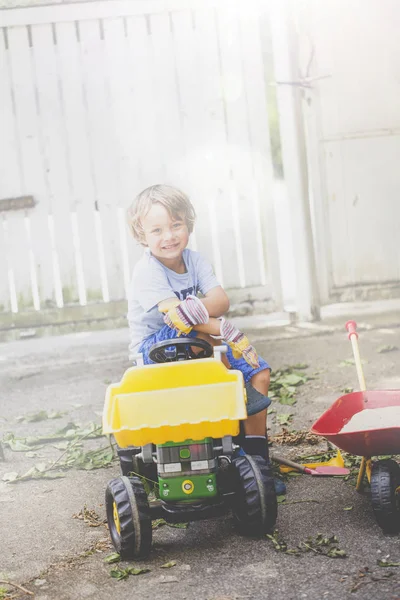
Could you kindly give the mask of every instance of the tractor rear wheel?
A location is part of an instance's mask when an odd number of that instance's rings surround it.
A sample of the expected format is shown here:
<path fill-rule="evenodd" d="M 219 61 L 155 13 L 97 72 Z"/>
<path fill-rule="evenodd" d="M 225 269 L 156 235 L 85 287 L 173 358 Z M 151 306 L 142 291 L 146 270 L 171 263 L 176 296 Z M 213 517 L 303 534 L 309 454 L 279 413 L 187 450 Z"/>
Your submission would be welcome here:
<path fill-rule="evenodd" d="M 236 474 L 236 493 L 233 508 L 234 515 L 240 532 L 246 535 L 259 537 L 273 531 L 277 517 L 277 502 L 272 469 L 270 465 L 260 456 L 243 455 L 236 458 L 232 461 Z"/>

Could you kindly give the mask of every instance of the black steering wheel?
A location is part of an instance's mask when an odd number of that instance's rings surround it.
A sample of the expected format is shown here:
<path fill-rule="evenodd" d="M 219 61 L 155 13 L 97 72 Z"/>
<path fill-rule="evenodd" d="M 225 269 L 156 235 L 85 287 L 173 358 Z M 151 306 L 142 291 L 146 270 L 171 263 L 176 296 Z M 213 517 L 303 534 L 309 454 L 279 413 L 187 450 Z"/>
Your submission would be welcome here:
<path fill-rule="evenodd" d="M 153 345 L 150 350 L 149 355 L 150 360 L 156 363 L 176 362 L 177 361 L 194 359 L 207 358 L 211 357 L 213 354 L 213 346 L 206 341 L 202 339 L 186 337 L 187 338 L 175 338 L 168 340 L 164 340 Z M 202 350 L 196 354 L 192 349 L 192 347 L 197 347 Z"/>

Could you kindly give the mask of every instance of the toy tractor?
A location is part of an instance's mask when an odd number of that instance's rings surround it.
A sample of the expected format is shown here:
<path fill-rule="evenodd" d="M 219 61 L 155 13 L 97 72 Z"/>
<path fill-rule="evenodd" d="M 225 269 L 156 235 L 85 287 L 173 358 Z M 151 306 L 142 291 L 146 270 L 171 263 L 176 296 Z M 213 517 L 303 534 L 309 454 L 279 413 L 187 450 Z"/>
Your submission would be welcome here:
<path fill-rule="evenodd" d="M 136 366 L 128 369 L 119 383 L 110 385 L 107 390 L 103 418 L 103 432 L 114 436 L 117 443 L 122 475 L 110 481 L 106 491 L 106 512 L 112 542 L 122 559 L 144 558 L 149 554 L 152 541 L 152 520 L 162 518 L 171 523 L 195 521 L 232 513 L 241 533 L 256 537 L 273 530 L 277 515 L 277 503 L 271 466 L 259 456 L 247 456 L 232 439 L 239 434 L 241 420 L 246 418 L 246 393 L 241 372 L 226 368 L 221 360 L 221 352 L 227 351 L 225 347 L 213 347 L 204 340 L 193 338 L 179 338 L 160 342 L 152 347 L 149 356 L 156 364 L 144 365 L 139 354 Z M 158 499 L 149 502 L 146 490 L 148 481 L 153 485 Z"/>

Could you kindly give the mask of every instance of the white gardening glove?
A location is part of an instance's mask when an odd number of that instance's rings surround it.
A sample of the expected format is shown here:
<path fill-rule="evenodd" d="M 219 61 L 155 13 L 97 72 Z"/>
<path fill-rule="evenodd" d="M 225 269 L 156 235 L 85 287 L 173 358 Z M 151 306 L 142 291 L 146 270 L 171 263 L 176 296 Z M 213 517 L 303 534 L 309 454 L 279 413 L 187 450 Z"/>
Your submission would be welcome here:
<path fill-rule="evenodd" d="M 227 342 L 231 349 L 234 357 L 237 358 L 243 357 L 249 365 L 255 368 L 259 367 L 258 355 L 255 349 L 250 343 L 247 337 L 235 326 L 224 318 L 222 316 L 221 321 L 220 331 L 222 339 Z"/>
<path fill-rule="evenodd" d="M 180 302 L 177 306 L 170 308 L 164 317 L 164 322 L 171 328 L 176 330 L 179 336 L 182 333 L 189 334 L 195 325 L 206 324 L 209 319 L 209 314 L 203 303 L 195 296 L 189 295 L 184 301 Z"/>

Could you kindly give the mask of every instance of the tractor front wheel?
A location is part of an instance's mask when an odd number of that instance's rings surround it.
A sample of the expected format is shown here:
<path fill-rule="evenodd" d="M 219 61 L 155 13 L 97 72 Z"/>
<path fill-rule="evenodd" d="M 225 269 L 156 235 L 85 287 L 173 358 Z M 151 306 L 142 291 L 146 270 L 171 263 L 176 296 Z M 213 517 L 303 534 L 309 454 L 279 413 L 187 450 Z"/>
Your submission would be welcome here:
<path fill-rule="evenodd" d="M 148 500 L 141 480 L 137 477 L 130 477 L 122 476 L 110 481 L 107 487 L 105 496 L 107 520 L 113 545 L 123 560 L 143 558 L 147 557 L 150 551 L 152 540 L 152 527 Z"/>

